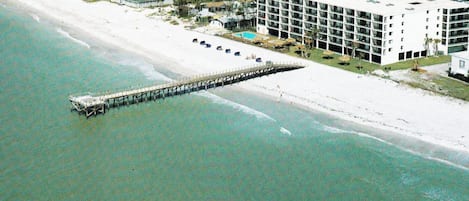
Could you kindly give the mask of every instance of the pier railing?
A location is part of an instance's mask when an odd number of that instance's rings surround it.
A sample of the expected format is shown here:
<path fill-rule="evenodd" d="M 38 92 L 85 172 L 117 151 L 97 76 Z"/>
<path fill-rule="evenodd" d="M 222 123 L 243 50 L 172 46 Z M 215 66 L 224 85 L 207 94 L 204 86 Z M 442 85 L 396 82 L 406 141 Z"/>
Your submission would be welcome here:
<path fill-rule="evenodd" d="M 237 83 L 242 81 L 280 72 L 303 68 L 304 65 L 297 63 L 276 63 L 268 62 L 265 64 L 233 69 L 214 73 L 203 74 L 190 77 L 187 77 L 162 84 L 144 86 L 132 87 L 124 90 L 108 91 L 97 93 L 87 93 L 75 95 L 70 95 L 69 99 L 73 107 L 72 109 L 78 111 L 79 114 L 84 114 L 88 117 L 102 113 L 104 114 L 106 109 L 150 101 L 193 92 L 222 86 Z"/>

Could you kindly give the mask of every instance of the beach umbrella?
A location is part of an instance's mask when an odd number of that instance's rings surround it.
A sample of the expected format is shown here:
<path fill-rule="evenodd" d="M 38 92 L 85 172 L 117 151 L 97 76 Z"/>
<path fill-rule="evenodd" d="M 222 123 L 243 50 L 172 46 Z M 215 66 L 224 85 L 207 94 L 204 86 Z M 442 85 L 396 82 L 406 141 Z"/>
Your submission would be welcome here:
<path fill-rule="evenodd" d="M 296 39 L 292 38 L 287 38 L 289 39 L 286 39 L 287 44 L 292 44 L 296 43 Z"/>
<path fill-rule="evenodd" d="M 349 63 L 351 59 L 349 55 L 341 55 L 343 56 L 339 57 L 339 59 L 342 63 L 347 64 Z"/>
<path fill-rule="evenodd" d="M 323 50 L 323 57 L 327 58 L 331 58 L 334 53 L 335 52 L 333 52 L 329 50 L 325 50 L 324 52 Z"/>

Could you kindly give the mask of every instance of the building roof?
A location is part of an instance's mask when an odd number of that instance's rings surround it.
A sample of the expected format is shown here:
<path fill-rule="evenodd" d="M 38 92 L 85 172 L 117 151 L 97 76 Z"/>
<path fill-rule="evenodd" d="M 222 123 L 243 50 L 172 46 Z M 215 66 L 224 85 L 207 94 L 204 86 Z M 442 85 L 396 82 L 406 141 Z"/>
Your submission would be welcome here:
<path fill-rule="evenodd" d="M 386 15 L 403 14 L 408 13 L 419 12 L 441 8 L 446 8 L 448 9 L 469 7 L 469 5 L 465 3 L 448 0 L 354 0 L 350 1 L 336 0 L 317 0 L 318 2 L 338 6 L 345 8 L 350 8 L 355 10 L 364 11 L 370 12 L 376 14 Z"/>

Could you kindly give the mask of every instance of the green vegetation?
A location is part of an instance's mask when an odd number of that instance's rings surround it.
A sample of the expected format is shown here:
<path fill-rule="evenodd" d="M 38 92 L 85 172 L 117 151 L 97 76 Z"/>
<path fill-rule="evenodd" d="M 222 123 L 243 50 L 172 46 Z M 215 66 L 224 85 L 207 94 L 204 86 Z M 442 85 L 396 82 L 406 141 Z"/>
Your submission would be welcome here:
<path fill-rule="evenodd" d="M 469 101 L 469 84 L 464 83 L 461 81 L 457 81 L 450 78 L 443 77 L 439 76 L 438 78 L 433 80 L 433 82 L 442 90 L 440 90 L 442 94 L 461 99 L 467 101 Z M 430 90 L 432 89 L 427 89 Z"/>
<path fill-rule="evenodd" d="M 426 66 L 444 63 L 447 63 L 451 61 L 451 57 L 448 55 L 442 55 L 440 56 L 433 56 L 424 58 L 409 60 L 408 60 L 387 65 L 383 66 L 386 67 L 391 67 L 392 70 L 396 70 L 407 69 L 412 68 L 415 61 L 416 60 L 417 60 L 420 67 L 422 66 Z"/>

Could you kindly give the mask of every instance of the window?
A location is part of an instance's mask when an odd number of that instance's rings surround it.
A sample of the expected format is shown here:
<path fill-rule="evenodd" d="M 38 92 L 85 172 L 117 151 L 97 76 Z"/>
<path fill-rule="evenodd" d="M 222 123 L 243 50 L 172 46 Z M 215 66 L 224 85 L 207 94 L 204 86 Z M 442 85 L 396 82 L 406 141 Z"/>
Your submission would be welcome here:
<path fill-rule="evenodd" d="M 389 27 L 392 28 L 392 25 L 394 24 L 390 24 Z"/>
<path fill-rule="evenodd" d="M 430 21 L 429 20 L 429 18 L 426 18 L 426 22 Z"/>
<path fill-rule="evenodd" d="M 400 46 L 400 50 L 403 50 L 403 46 Z"/>
<path fill-rule="evenodd" d="M 392 34 L 392 32 L 389 32 L 389 36 L 393 35 Z"/>
<path fill-rule="evenodd" d="M 401 33 L 404 33 L 404 30 L 401 30 Z"/>
<path fill-rule="evenodd" d="M 441 19 L 439 18 L 441 17 L 437 16 L 437 20 Z"/>
<path fill-rule="evenodd" d="M 436 32 L 436 35 L 439 35 L 439 32 Z"/>
<path fill-rule="evenodd" d="M 390 20 L 392 20 L 393 16 L 390 16 Z"/>
<path fill-rule="evenodd" d="M 437 12 L 440 12 L 440 9 L 437 9 Z"/>
<path fill-rule="evenodd" d="M 465 61 L 464 60 L 460 60 L 459 63 L 459 68 L 462 69 L 465 67 Z"/>
<path fill-rule="evenodd" d="M 388 43 L 391 44 L 392 44 L 393 41 L 391 40 L 390 39 Z"/>
<path fill-rule="evenodd" d="M 429 10 L 427 10 L 426 13 L 429 14 Z"/>
<path fill-rule="evenodd" d="M 403 42 L 403 38 L 401 38 L 401 42 Z"/>
<path fill-rule="evenodd" d="M 388 52 L 391 52 L 392 48 L 388 48 Z"/>
<path fill-rule="evenodd" d="M 404 22 L 402 22 L 401 24 L 403 27 L 404 23 Z"/>
<path fill-rule="evenodd" d="M 439 24 L 437 24 L 437 28 L 439 28 Z"/>
<path fill-rule="evenodd" d="M 427 31 L 428 29 L 428 24 L 426 27 Z"/>
<path fill-rule="evenodd" d="M 402 19 L 404 16 L 404 14 L 402 14 Z"/>

